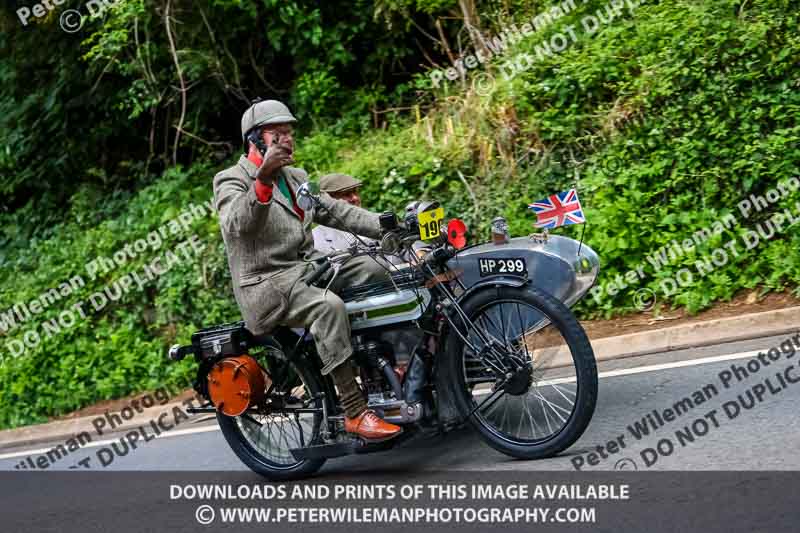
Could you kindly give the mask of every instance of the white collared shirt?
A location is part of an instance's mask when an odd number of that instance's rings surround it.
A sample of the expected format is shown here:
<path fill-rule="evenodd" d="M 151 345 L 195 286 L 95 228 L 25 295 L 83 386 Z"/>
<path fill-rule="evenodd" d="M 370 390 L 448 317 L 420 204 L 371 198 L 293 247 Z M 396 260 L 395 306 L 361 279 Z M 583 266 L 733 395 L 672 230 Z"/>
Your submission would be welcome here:
<path fill-rule="evenodd" d="M 357 242 L 354 236 L 350 233 L 322 225 L 317 225 L 312 231 L 314 242 L 314 247 L 321 252 L 325 254 L 346 249 Z M 387 258 L 392 264 L 399 265 L 405 263 L 403 258 L 396 256 L 387 256 Z M 359 236 L 361 240 L 368 244 L 377 241 L 367 237 Z"/>

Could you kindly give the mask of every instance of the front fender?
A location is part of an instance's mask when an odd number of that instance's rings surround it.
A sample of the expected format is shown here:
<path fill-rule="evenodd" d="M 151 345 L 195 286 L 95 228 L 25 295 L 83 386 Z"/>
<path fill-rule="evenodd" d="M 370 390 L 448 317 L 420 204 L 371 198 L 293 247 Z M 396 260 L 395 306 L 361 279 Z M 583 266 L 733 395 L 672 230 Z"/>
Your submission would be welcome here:
<path fill-rule="evenodd" d="M 458 302 L 460 303 L 464 301 L 472 294 L 486 287 L 502 286 L 521 287 L 527 284 L 530 281 L 526 278 L 518 276 L 498 276 L 500 275 L 486 278 L 468 287 L 458 298 Z"/>

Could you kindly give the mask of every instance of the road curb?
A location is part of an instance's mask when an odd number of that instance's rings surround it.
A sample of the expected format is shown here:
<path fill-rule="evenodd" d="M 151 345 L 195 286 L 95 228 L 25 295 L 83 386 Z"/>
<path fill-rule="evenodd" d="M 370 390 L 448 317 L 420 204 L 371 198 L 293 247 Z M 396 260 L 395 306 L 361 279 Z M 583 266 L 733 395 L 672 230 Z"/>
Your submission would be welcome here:
<path fill-rule="evenodd" d="M 592 344 L 598 362 L 704 346 L 800 332 L 800 306 L 668 327 L 648 331 L 592 340 Z M 84 431 L 92 435 L 97 435 L 92 422 L 101 414 L 69 420 L 59 421 L 9 430 L 0 431 L 0 454 L 28 445 L 49 442 L 65 442 Z M 168 403 L 144 410 L 114 429 L 116 433 L 134 429 L 149 424 L 163 413 L 172 411 L 174 407 L 183 408 L 181 401 Z"/>
<path fill-rule="evenodd" d="M 137 429 L 141 427 L 150 428 L 154 425 L 158 428 L 161 420 L 162 428 L 169 427 L 175 419 L 174 409 L 181 409 L 181 416 L 188 416 L 188 420 L 184 424 L 197 420 L 203 415 L 193 415 L 186 413 L 187 400 L 174 400 L 166 403 L 143 409 L 139 412 L 132 411 L 136 414 L 128 420 L 124 419 L 121 414 L 122 409 L 108 410 L 103 413 L 73 419 L 56 421 L 8 430 L 0 431 L 0 455 L 13 452 L 22 447 L 42 443 L 63 443 L 68 448 L 67 440 L 78 438 L 82 433 L 88 434 L 92 442 L 109 439 L 113 435 Z M 107 414 L 121 418 L 121 423 L 112 427 L 110 422 L 106 419 L 105 431 L 101 434 L 92 423 L 97 419 L 105 418 Z M 198 406 L 196 401 L 191 405 Z"/>
<path fill-rule="evenodd" d="M 597 361 L 604 361 L 705 346 L 800 332 L 800 306 L 787 308 L 662 328 L 648 331 L 592 340 L 592 344 Z"/>

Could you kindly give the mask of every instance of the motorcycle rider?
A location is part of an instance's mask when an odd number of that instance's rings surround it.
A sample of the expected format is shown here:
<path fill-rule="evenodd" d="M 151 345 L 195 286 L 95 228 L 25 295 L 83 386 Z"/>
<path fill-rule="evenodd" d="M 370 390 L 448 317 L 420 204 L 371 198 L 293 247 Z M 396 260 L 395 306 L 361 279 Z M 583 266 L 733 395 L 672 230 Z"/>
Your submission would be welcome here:
<path fill-rule="evenodd" d="M 217 174 L 214 179 L 214 198 L 232 277 L 234 294 L 248 329 L 256 335 L 266 334 L 277 325 L 308 328 L 312 334 L 323 364 L 322 375 L 332 374 L 345 415 L 345 431 L 372 441 L 384 440 L 396 436 L 402 429 L 379 418 L 367 405 L 349 361 L 352 354 L 350 326 L 344 303 L 336 294 L 341 288 L 388 279 L 385 269 L 369 257 L 357 257 L 343 264 L 329 291 L 306 284 L 301 278 L 313 270 L 313 262 L 324 255 L 313 247 L 312 222 L 380 239 L 379 215 L 321 193 L 319 206 L 304 212 L 297 203 L 297 190 L 307 179 L 307 172 L 293 166 L 294 138 L 292 124 L 297 121 L 286 105 L 274 99 L 254 103 L 241 117 L 241 130 L 245 153 L 235 165 Z"/>

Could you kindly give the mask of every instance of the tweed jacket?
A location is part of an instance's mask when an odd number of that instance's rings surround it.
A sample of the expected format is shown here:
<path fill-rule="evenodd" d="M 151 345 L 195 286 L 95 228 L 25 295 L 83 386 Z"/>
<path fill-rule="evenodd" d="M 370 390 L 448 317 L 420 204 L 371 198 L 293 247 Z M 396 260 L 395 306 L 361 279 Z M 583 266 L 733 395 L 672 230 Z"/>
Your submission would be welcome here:
<path fill-rule="evenodd" d="M 302 220 L 292 207 L 292 200 L 284 195 L 276 185 L 273 189 L 272 199 L 262 204 L 255 195 L 256 166 L 243 155 L 236 165 L 217 174 L 214 179 L 214 202 L 217 210 L 233 283 L 234 294 L 248 329 L 257 335 L 267 333 L 280 323 L 287 310 L 287 295 L 293 286 L 308 269 L 308 263 L 325 255 L 315 249 L 311 230 L 312 222 L 350 231 L 373 238 L 380 238 L 379 215 L 332 198 L 326 193 L 321 193 L 321 206 L 305 213 Z M 285 167 L 280 171 L 294 193 L 307 180 L 307 173 L 299 168 Z"/>

